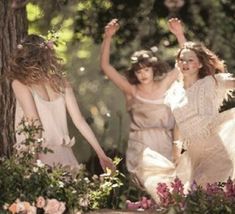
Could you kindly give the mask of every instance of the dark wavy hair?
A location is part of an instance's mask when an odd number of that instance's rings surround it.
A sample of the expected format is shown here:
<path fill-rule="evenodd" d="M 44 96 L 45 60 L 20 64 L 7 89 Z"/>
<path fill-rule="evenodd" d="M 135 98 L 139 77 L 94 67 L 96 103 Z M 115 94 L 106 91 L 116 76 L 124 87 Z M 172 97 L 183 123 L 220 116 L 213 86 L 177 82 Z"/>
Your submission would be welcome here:
<path fill-rule="evenodd" d="M 62 60 L 56 56 L 54 49 L 51 46 L 45 39 L 37 35 L 32 34 L 25 37 L 20 44 L 17 45 L 17 48 L 14 54 L 10 59 L 9 64 L 9 70 L 7 73 L 7 77 L 11 80 L 17 79 L 24 84 L 27 85 L 37 84 L 44 81 L 48 81 L 50 85 L 55 92 L 64 92 L 65 84 L 65 79 L 64 75 L 62 71 Z"/>
<path fill-rule="evenodd" d="M 195 42 L 186 42 L 182 48 L 180 49 L 179 50 L 177 54 L 177 61 L 179 61 L 182 50 L 187 49 L 193 51 L 196 55 L 198 57 L 199 61 L 202 65 L 202 66 L 199 70 L 199 78 L 201 79 L 205 77 L 205 76 L 212 75 L 215 79 L 214 75 L 217 73 L 221 73 L 226 71 L 224 61 L 219 59 L 217 55 L 205 47 L 203 44 Z"/>
<path fill-rule="evenodd" d="M 152 51 L 144 50 L 139 50 L 141 51 L 136 51 L 131 57 L 131 65 L 130 69 L 127 70 L 127 77 L 128 81 L 132 84 L 138 84 L 140 83 L 137 78 L 135 72 L 143 68 L 147 67 L 151 67 L 153 70 L 153 74 L 155 79 L 161 79 L 168 71 L 169 73 L 170 68 L 168 64 L 160 60 L 156 57 L 153 55 Z"/>

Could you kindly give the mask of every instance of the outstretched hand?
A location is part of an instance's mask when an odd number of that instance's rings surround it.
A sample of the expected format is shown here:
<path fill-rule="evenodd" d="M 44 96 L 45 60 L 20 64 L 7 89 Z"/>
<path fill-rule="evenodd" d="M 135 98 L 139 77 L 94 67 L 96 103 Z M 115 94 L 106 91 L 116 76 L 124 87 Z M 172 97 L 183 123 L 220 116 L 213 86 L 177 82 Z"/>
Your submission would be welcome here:
<path fill-rule="evenodd" d="M 171 32 L 172 33 L 177 36 L 177 35 L 181 35 L 184 34 L 184 30 L 183 26 L 181 22 L 178 18 L 172 18 L 168 20 L 168 27 Z"/>
<path fill-rule="evenodd" d="M 105 36 L 107 36 L 111 37 L 116 33 L 119 28 L 118 19 L 112 19 L 105 27 Z"/>
<path fill-rule="evenodd" d="M 112 171 L 110 172 L 114 173 L 116 170 L 116 168 L 114 164 L 110 158 L 106 156 L 102 157 L 103 158 L 99 157 L 99 160 L 103 170 L 105 173 L 107 170 L 108 169 Z"/>

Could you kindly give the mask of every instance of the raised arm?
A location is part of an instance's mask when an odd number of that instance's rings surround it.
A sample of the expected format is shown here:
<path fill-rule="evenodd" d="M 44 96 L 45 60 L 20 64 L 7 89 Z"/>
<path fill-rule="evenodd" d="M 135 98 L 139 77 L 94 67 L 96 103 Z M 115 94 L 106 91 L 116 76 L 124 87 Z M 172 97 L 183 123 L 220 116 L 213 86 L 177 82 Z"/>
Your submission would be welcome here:
<path fill-rule="evenodd" d="M 105 28 L 105 31 L 102 45 L 101 49 L 100 64 L 102 71 L 107 75 L 109 79 L 113 81 L 117 86 L 119 88 L 127 95 L 133 95 L 134 91 L 134 86 L 133 86 L 121 75 L 119 73 L 110 63 L 110 48 L 112 40 L 113 35 L 115 34 L 119 27 L 119 24 L 117 23 L 117 19 L 114 19 L 108 23 Z"/>
<path fill-rule="evenodd" d="M 97 154 L 100 161 L 100 163 L 104 171 L 105 171 L 107 167 L 113 171 L 115 170 L 115 167 L 111 159 L 106 156 L 103 150 L 97 140 L 93 132 L 85 120 L 81 113 L 74 94 L 72 87 L 68 85 L 65 92 L 65 97 L 66 105 L 69 115 L 70 115 L 73 122 L 76 127 L 87 141 L 93 148 Z"/>
<path fill-rule="evenodd" d="M 183 26 L 181 22 L 178 18 L 173 18 L 168 21 L 168 27 L 172 34 L 173 33 L 176 37 L 180 47 L 183 47 L 184 43 L 187 41 L 184 34 L 184 30 Z"/>

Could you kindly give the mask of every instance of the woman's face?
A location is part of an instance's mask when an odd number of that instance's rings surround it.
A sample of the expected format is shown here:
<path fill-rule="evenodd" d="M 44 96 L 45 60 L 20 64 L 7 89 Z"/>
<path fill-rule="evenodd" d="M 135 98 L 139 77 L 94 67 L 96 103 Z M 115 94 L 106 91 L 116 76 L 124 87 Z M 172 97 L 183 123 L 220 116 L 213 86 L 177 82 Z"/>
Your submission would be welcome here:
<path fill-rule="evenodd" d="M 178 65 L 181 71 L 184 76 L 196 76 L 198 77 L 199 70 L 202 66 L 202 64 L 200 63 L 198 58 L 195 52 L 191 50 L 187 49 L 183 49 L 180 54 L 180 55 L 178 59 Z"/>
<path fill-rule="evenodd" d="M 152 82 L 153 82 L 154 78 L 154 75 L 152 67 L 145 67 L 140 69 L 136 71 L 135 70 L 135 74 L 137 78 L 141 85 L 142 84 L 148 84 Z"/>

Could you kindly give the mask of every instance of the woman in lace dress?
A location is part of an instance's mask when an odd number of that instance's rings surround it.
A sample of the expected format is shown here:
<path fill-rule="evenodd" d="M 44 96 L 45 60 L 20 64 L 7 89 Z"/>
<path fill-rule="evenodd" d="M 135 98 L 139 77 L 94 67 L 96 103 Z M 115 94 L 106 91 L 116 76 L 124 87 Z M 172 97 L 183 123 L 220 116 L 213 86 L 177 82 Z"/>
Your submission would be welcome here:
<path fill-rule="evenodd" d="M 43 132 L 37 137 L 43 137 L 45 141 L 42 145 L 54 151 L 52 153 L 40 154 L 39 157 L 44 163 L 52 166 L 55 164 L 59 164 L 69 166 L 74 168 L 78 167 L 78 163 L 74 155 L 71 147 L 74 143 L 74 139 L 71 140 L 69 136 L 67 124 L 66 111 L 67 110 L 77 128 L 96 152 L 99 158 L 101 164 L 104 170 L 108 167 L 114 169 L 111 159 L 108 158 L 103 151 L 93 133 L 81 114 L 72 89 L 69 83 L 65 79 L 61 71 L 61 66 L 60 59 L 56 57 L 55 53 L 53 49 L 52 43 L 45 41 L 42 37 L 35 35 L 29 35 L 19 44 L 10 64 L 9 77 L 12 81 L 12 87 L 17 100 L 16 111 L 16 127 L 23 117 L 24 117 L 30 120 L 36 120 L 43 128 Z M 21 136 L 17 136 L 17 144 L 20 144 L 23 137 Z"/>
<path fill-rule="evenodd" d="M 126 99 L 127 107 L 131 120 L 128 145 L 126 156 L 126 162 L 128 171 L 130 172 L 140 185 L 146 188 L 149 193 L 154 197 L 155 195 L 155 189 L 149 188 L 143 173 L 148 174 L 148 178 L 153 174 L 158 174 L 153 167 L 154 163 L 149 161 L 149 167 L 144 169 L 143 168 L 142 161 L 153 154 L 158 154 L 158 159 L 153 160 L 156 162 L 160 162 L 163 160 L 170 162 L 172 159 L 172 143 L 173 139 L 172 135 L 172 131 L 174 127 L 174 119 L 171 110 L 171 101 L 177 97 L 175 93 L 178 88 L 177 84 L 173 83 L 176 79 L 178 75 L 178 70 L 176 69 L 169 71 L 168 66 L 154 57 L 151 51 L 144 50 L 135 52 L 131 57 L 132 65 L 128 72 L 127 79 L 120 75 L 116 70 L 109 62 L 110 48 L 113 35 L 115 34 L 119 26 L 116 19 L 108 23 L 105 30 L 101 53 L 101 67 L 104 72 L 117 86 L 124 94 Z"/>
<path fill-rule="evenodd" d="M 230 89 L 235 89 L 235 80 L 231 74 L 225 72 L 225 68 L 223 62 L 211 51 L 207 49 L 204 45 L 194 42 L 185 42 L 179 51 L 177 57 L 178 65 L 183 76 L 182 84 L 184 88 L 181 99 L 175 107 L 173 111 L 180 135 L 180 140 L 182 141 L 186 151 L 179 160 L 176 174 L 185 182 L 191 183 L 194 179 L 199 184 L 204 186 L 208 183 L 218 182 L 222 182 L 227 180 L 229 176 L 233 179 L 235 178 L 235 110 L 234 108 L 219 114 L 219 110 Z M 185 173 L 186 169 L 184 167 L 187 159 L 187 173 Z M 182 33 L 181 41 L 185 39 Z M 173 28 L 169 29 L 175 33 Z"/>

